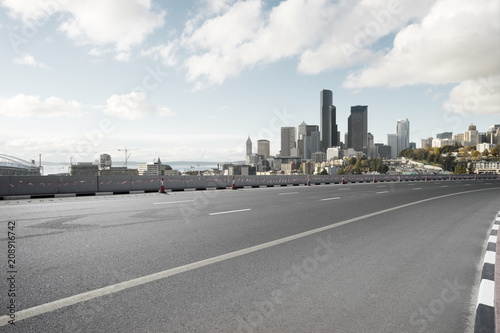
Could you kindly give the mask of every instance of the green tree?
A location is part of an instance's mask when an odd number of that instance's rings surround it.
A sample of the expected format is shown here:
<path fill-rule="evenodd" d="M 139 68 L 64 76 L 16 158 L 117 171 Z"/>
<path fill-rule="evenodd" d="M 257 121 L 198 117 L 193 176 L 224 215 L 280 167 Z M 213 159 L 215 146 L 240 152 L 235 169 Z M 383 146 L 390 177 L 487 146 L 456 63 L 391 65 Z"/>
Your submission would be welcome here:
<path fill-rule="evenodd" d="M 496 146 L 492 148 L 490 153 L 491 153 L 492 156 L 498 157 L 500 154 L 500 145 L 496 145 Z"/>
<path fill-rule="evenodd" d="M 471 158 L 474 158 L 472 159 L 477 160 L 481 159 L 481 153 L 480 155 L 479 151 L 475 150 L 471 152 Z"/>
<path fill-rule="evenodd" d="M 475 173 L 475 169 L 473 163 L 469 163 L 468 166 L 467 171 L 470 175 L 471 174 Z"/>
<path fill-rule="evenodd" d="M 488 157 L 489 156 L 489 152 L 488 149 L 486 149 L 482 152 L 482 156 Z"/>
<path fill-rule="evenodd" d="M 467 168 L 466 163 L 458 163 L 455 169 L 455 174 L 466 174 L 467 172 Z"/>

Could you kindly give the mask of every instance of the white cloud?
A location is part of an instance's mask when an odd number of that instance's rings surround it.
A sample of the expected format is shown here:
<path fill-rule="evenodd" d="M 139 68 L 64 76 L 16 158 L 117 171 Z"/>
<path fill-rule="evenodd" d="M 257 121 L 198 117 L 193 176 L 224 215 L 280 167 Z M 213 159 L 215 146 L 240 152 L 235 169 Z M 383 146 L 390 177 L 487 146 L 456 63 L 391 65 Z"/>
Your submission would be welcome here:
<path fill-rule="evenodd" d="M 453 88 L 449 94 L 449 98 L 443 105 L 443 109 L 452 111 L 456 113 L 491 114 L 496 114 L 500 115 L 500 75 L 496 75 L 478 79 L 465 81 Z"/>
<path fill-rule="evenodd" d="M 349 76 L 344 82 L 344 86 L 350 88 L 356 88 L 382 86 L 398 86 L 422 83 L 428 83 L 435 84 L 465 81 L 500 73 L 499 58 L 500 60 L 500 45 L 497 40 L 500 30 L 500 22 L 498 15 L 500 8 L 500 3 L 496 0 L 473 1 L 467 0 L 439 0 L 432 8 L 430 12 L 421 22 L 410 25 L 398 33 L 395 39 L 393 48 L 384 56 L 376 60 L 368 67 Z"/>
<path fill-rule="evenodd" d="M 176 54 L 178 47 L 176 40 L 175 42 L 170 42 L 166 44 L 162 44 L 151 48 L 147 50 L 143 50 L 140 55 L 147 56 L 152 56 L 154 60 L 161 60 L 164 65 L 169 66 L 175 66 L 178 62 Z"/>
<path fill-rule="evenodd" d="M 103 111 L 106 114 L 119 118 L 131 120 L 135 120 L 143 118 L 150 114 L 155 114 L 161 116 L 170 116 L 175 114 L 167 107 L 159 107 L 151 105 L 146 99 L 146 94 L 139 92 L 130 92 L 132 93 L 121 95 L 112 95 L 106 102 L 106 106 Z"/>
<path fill-rule="evenodd" d="M 57 97 L 50 97 L 42 101 L 39 96 L 34 96 L 19 94 L 10 98 L 4 98 L 0 97 L 0 114 L 10 117 L 15 117 L 24 118 L 32 116 L 38 116 L 43 118 L 60 117 L 78 117 L 83 114 L 81 105 L 79 102 L 72 100 L 67 102 Z"/>
<path fill-rule="evenodd" d="M 39 27 L 40 22 L 45 22 L 53 13 L 61 13 L 62 22 L 58 28 L 69 38 L 80 44 L 88 44 L 93 46 L 93 53 L 96 53 L 95 49 L 112 46 L 117 54 L 117 60 L 128 60 L 127 52 L 134 46 L 140 45 L 145 39 L 150 34 L 157 28 L 163 26 L 164 22 L 165 11 L 159 11 L 152 7 L 151 0 L 94 0 L 80 1 L 76 0 L 58 1 L 30 0 L 23 1 L 11 0 L 4 0 L 2 5 L 10 10 L 10 16 L 22 20 L 26 24 L 34 24 Z"/>
<path fill-rule="evenodd" d="M 13 62 L 14 64 L 23 65 L 27 65 L 35 67 L 46 68 L 48 68 L 45 64 L 41 62 L 37 62 L 34 57 L 34 56 L 27 54 L 26 55 L 14 59 Z"/>
<path fill-rule="evenodd" d="M 185 63 L 188 70 L 187 77 L 188 81 L 196 81 L 197 87 L 213 84 L 221 84 L 226 78 L 237 75 L 245 69 L 291 57 L 299 57 L 298 70 L 303 73 L 313 74 L 326 70 L 365 62 L 373 57 L 373 53 L 370 49 L 379 39 L 401 28 L 410 20 L 423 16 L 426 12 L 426 5 L 431 0 L 421 1 L 416 4 L 411 1 L 402 1 L 398 7 L 395 1 L 369 1 L 357 2 L 343 1 L 336 3 L 324 0 L 317 1 L 307 0 L 286 0 L 267 12 L 261 0 L 239 1 L 229 6 L 226 2 L 221 13 L 204 21 L 200 19 L 189 21 L 185 28 L 182 41 L 184 46 L 193 53 Z M 355 51 L 345 54 L 348 46 Z M 205 80 L 204 85 L 199 80 Z"/>

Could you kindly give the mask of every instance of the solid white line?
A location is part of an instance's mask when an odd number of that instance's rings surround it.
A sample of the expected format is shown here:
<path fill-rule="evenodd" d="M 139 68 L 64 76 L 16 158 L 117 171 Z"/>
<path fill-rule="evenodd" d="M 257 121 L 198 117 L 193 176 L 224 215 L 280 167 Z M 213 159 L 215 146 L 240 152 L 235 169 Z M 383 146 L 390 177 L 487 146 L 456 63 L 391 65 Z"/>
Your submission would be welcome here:
<path fill-rule="evenodd" d="M 195 200 L 184 200 L 182 201 L 178 201 L 164 202 L 152 203 L 156 205 L 163 204 L 172 204 L 181 203 L 192 202 Z"/>
<path fill-rule="evenodd" d="M 390 191 L 379 191 L 381 192 L 376 192 L 376 194 L 380 194 L 387 193 Z"/>
<path fill-rule="evenodd" d="M 480 285 L 478 295 L 478 304 L 482 304 L 494 307 L 494 281 L 486 279 L 482 279 Z"/>
<path fill-rule="evenodd" d="M 340 199 L 340 197 L 334 197 L 332 198 L 327 198 L 321 199 L 321 201 L 334 200 Z"/>
<path fill-rule="evenodd" d="M 29 318 L 86 301 L 103 296 L 115 293 L 119 291 L 135 287 L 195 269 L 241 256 L 285 243 L 329 230 L 348 224 L 386 213 L 426 202 L 458 195 L 491 190 L 497 190 L 497 188 L 487 188 L 460 192 L 429 198 L 385 209 L 346 220 L 276 240 L 247 248 L 203 260 L 130 280 L 98 289 L 86 292 L 33 307 L 15 312 L 17 321 Z M 0 317 L 0 326 L 8 325 L 9 316 L 5 315 Z"/>
<path fill-rule="evenodd" d="M 495 263 L 496 253 L 492 251 L 486 251 L 484 261 L 484 263 L 489 263 L 494 265 Z"/>
<path fill-rule="evenodd" d="M 294 194 L 298 194 L 298 192 L 287 192 L 285 193 L 279 193 L 279 195 L 283 195 Z"/>
<path fill-rule="evenodd" d="M 252 209 L 242 209 L 238 210 L 225 211 L 221 212 L 211 213 L 208 215 L 217 215 L 233 213 L 246 211 L 250 211 Z"/>

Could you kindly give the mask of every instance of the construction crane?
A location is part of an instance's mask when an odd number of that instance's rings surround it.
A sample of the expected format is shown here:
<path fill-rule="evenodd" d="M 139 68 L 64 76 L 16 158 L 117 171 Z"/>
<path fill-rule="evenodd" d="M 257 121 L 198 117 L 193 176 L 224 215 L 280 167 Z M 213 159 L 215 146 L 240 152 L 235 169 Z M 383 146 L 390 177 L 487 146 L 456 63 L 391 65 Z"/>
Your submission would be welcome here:
<path fill-rule="evenodd" d="M 125 160 L 124 167 L 127 168 L 128 158 L 130 157 L 131 153 L 129 155 L 128 151 L 131 150 L 137 150 L 135 149 L 129 149 L 126 147 L 123 149 L 118 149 L 118 151 L 124 151 L 125 155 Z"/>

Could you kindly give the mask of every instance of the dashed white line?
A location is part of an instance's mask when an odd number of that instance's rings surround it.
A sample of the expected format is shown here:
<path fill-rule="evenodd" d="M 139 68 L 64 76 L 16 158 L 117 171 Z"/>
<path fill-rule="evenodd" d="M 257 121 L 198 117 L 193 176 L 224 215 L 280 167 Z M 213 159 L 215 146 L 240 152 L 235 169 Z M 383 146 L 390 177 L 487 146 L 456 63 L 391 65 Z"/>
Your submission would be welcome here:
<path fill-rule="evenodd" d="M 376 192 L 376 194 L 380 194 L 387 193 L 390 191 L 378 191 L 380 192 Z"/>
<path fill-rule="evenodd" d="M 340 191 L 345 190 L 349 190 L 352 188 L 342 188 L 337 190 L 339 190 Z"/>
<path fill-rule="evenodd" d="M 216 215 L 227 214 L 240 212 L 249 211 L 252 209 L 241 209 L 239 210 L 235 210 L 219 212 L 212 213 L 208 214 L 211 216 Z"/>
<path fill-rule="evenodd" d="M 178 201 L 164 202 L 152 203 L 156 205 L 165 204 L 172 204 L 181 203 L 192 202 L 195 200 L 184 200 L 182 201 Z"/>
<path fill-rule="evenodd" d="M 444 188 L 447 188 L 449 186 L 445 185 L 440 187 Z"/>
<path fill-rule="evenodd" d="M 334 197 L 332 198 L 327 198 L 321 199 L 321 201 L 336 200 L 342 198 L 340 197 Z"/>
<path fill-rule="evenodd" d="M 421 190 L 421 188 L 413 188 L 413 190 Z"/>
<path fill-rule="evenodd" d="M 285 195 L 294 194 L 298 194 L 298 192 L 286 192 L 284 193 L 279 193 L 279 195 Z"/>
<path fill-rule="evenodd" d="M 415 184 L 409 183 L 411 184 L 407 184 L 407 186 L 415 186 Z"/>

